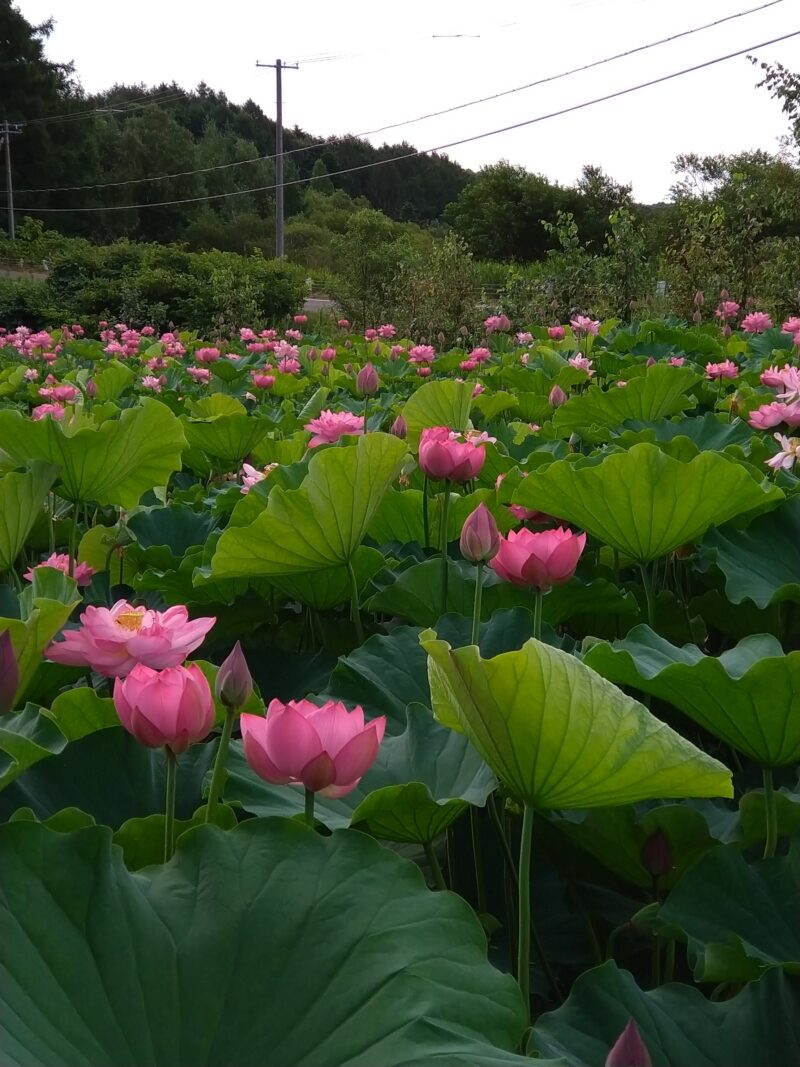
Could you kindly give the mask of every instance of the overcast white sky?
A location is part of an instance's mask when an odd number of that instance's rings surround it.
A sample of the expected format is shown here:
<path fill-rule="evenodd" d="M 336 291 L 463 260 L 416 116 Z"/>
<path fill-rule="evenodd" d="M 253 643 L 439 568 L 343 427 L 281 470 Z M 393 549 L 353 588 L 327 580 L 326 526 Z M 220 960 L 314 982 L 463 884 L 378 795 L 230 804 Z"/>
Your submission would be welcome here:
<path fill-rule="evenodd" d="M 116 82 L 153 84 L 174 80 L 188 89 L 203 81 L 238 103 L 251 97 L 274 116 L 274 72 L 255 68 L 256 61 L 300 61 L 300 70 L 284 74 L 284 121 L 320 136 L 358 133 L 518 86 L 759 5 L 765 0 L 519 0 L 323 0 L 224 0 L 137 0 L 136 4 L 93 0 L 15 0 L 25 16 L 34 23 L 53 15 L 57 26 L 46 48 L 52 59 L 73 60 L 85 89 L 95 92 Z M 632 182 L 636 198 L 646 203 L 665 198 L 672 181 L 672 159 L 681 152 L 728 153 L 755 148 L 773 150 L 789 126 L 777 102 L 755 87 L 760 72 L 743 57 L 565 116 L 452 149 L 449 156 L 474 169 L 504 158 L 566 184 L 575 181 L 583 163 L 598 164 L 619 181 Z M 800 28 L 799 0 L 784 0 L 768 9 L 569 78 L 372 137 L 373 143 L 408 141 L 421 148 L 431 147 L 541 115 L 754 45 Z M 800 71 L 800 37 L 757 51 L 758 56 Z M 308 60 L 319 55 L 343 57 L 323 62 Z"/>

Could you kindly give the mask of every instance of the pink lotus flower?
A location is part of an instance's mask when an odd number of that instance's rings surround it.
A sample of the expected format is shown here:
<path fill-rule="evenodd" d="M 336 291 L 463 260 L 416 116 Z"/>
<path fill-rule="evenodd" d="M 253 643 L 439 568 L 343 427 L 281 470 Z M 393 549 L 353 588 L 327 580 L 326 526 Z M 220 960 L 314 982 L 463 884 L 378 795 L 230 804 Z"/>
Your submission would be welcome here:
<path fill-rule="evenodd" d="M 586 542 L 586 534 L 575 535 L 571 530 L 560 527 L 555 529 L 538 532 L 528 530 L 510 531 L 507 538 L 501 538 L 499 553 L 490 564 L 499 577 L 516 585 L 536 588 L 545 593 L 554 585 L 564 583 L 573 577 Z"/>
<path fill-rule="evenodd" d="M 785 364 L 783 368 L 779 369 L 776 365 L 771 366 L 761 373 L 760 380 L 763 385 L 775 388 L 784 387 L 784 372 L 790 369 L 788 364 Z"/>
<path fill-rule="evenodd" d="M 372 396 L 376 394 L 380 388 L 380 384 L 377 372 L 371 363 L 366 363 L 359 371 L 356 377 L 356 389 L 359 396 Z"/>
<path fill-rule="evenodd" d="M 147 337 L 155 335 L 155 328 L 151 325 L 146 325 L 142 327 L 140 332 L 142 336 L 146 336 Z M 73 331 L 77 328 L 73 327 Z"/>
<path fill-rule="evenodd" d="M 195 358 L 202 363 L 209 363 L 218 361 L 221 354 L 219 349 L 215 347 L 204 347 L 199 349 L 195 353 Z"/>
<path fill-rule="evenodd" d="M 787 404 L 784 408 L 784 422 L 788 425 L 792 427 L 800 426 L 800 401 L 795 401 L 793 404 Z"/>
<path fill-rule="evenodd" d="M 459 442 L 457 438 L 447 427 L 435 427 L 422 430 L 419 448 L 419 466 L 428 478 L 435 480 L 446 480 L 462 483 L 469 481 L 480 473 L 485 461 L 485 451 L 481 444 L 476 444 L 469 441 Z"/>
<path fill-rule="evenodd" d="M 40 376 L 39 371 L 33 368 L 30 368 L 25 371 L 23 376 L 25 381 L 29 382 L 38 380 Z"/>
<path fill-rule="evenodd" d="M 156 670 L 137 662 L 125 679 L 117 677 L 114 686 L 114 704 L 123 727 L 143 745 L 153 748 L 168 746 L 176 756 L 185 751 L 191 743 L 202 740 L 212 729 L 215 717 L 215 706 L 208 682 L 199 666 L 193 664 Z"/>
<path fill-rule="evenodd" d="M 389 356 L 390 354 L 390 359 L 394 360 L 398 359 L 401 355 L 405 354 L 405 350 L 404 346 L 400 344 L 396 344 L 391 346 Z"/>
<path fill-rule="evenodd" d="M 472 350 L 469 355 L 469 359 L 479 363 L 484 363 L 490 360 L 491 356 L 491 352 L 488 348 L 482 347 L 477 347 Z"/>
<path fill-rule="evenodd" d="M 33 408 L 31 412 L 31 417 L 33 421 L 39 421 L 44 418 L 49 416 L 56 421 L 63 421 L 65 414 L 65 408 L 61 405 L 57 403 L 46 403 Z"/>
<path fill-rule="evenodd" d="M 342 329 L 347 329 L 351 326 L 349 320 L 343 318 L 338 320 L 337 321 L 337 326 Z"/>
<path fill-rule="evenodd" d="M 484 392 L 486 387 L 480 382 L 476 382 L 473 388 L 472 395 L 473 400 L 478 396 Z"/>
<path fill-rule="evenodd" d="M 723 299 L 715 311 L 715 316 L 723 321 L 735 318 L 740 310 L 740 305 L 734 301 Z"/>
<path fill-rule="evenodd" d="M 752 312 L 743 318 L 741 325 L 743 331 L 755 334 L 760 334 L 773 327 L 773 323 L 769 314 L 762 312 Z"/>
<path fill-rule="evenodd" d="M 244 342 L 256 340 L 256 335 L 254 331 L 250 328 L 246 327 L 242 327 L 239 331 L 240 340 Z"/>
<path fill-rule="evenodd" d="M 548 328 L 548 335 L 551 340 L 560 341 L 565 338 L 565 329 L 562 325 L 558 324 Z"/>
<path fill-rule="evenodd" d="M 436 356 L 435 348 L 429 345 L 418 345 L 411 348 L 408 355 L 408 362 L 412 364 L 427 364 L 433 362 Z"/>
<path fill-rule="evenodd" d="M 264 389 L 271 389 L 275 383 L 275 379 L 274 375 L 260 373 L 255 371 L 253 371 L 251 375 L 253 385 L 257 388 Z"/>
<path fill-rule="evenodd" d="M 800 331 L 800 317 L 796 316 L 792 316 L 784 322 L 781 328 L 782 332 L 794 335 Z"/>
<path fill-rule="evenodd" d="M 685 357 L 673 357 L 668 358 L 668 365 L 679 367 L 683 366 L 685 363 Z"/>
<path fill-rule="evenodd" d="M 69 571 L 70 558 L 68 554 L 54 553 L 45 560 L 28 569 L 23 576 L 27 581 L 33 581 L 35 570 L 41 567 L 47 567 L 57 569 L 68 575 Z M 79 587 L 87 587 L 90 583 L 96 570 L 88 564 L 76 562 L 73 569 L 73 577 Z"/>
<path fill-rule="evenodd" d="M 146 375 L 141 380 L 141 386 L 144 388 L 157 393 L 160 393 L 162 388 L 162 382 L 160 378 L 150 375 Z"/>
<path fill-rule="evenodd" d="M 499 551 L 500 536 L 496 521 L 483 501 L 470 514 L 465 521 L 460 536 L 460 549 L 463 557 L 474 564 L 489 562 Z"/>
<path fill-rule="evenodd" d="M 278 464 L 274 463 L 269 464 L 260 470 L 245 462 L 242 466 L 242 486 L 240 490 L 242 494 L 247 494 L 254 485 L 264 480 L 273 470 L 277 468 Z"/>
<path fill-rule="evenodd" d="M 195 367 L 188 367 L 187 372 L 194 380 L 203 383 L 208 383 L 210 380 L 210 372 L 207 368 Z"/>
<path fill-rule="evenodd" d="M 302 340 L 303 336 L 302 332 L 298 330 L 292 329 L 287 329 L 285 332 L 285 337 L 291 340 L 298 342 Z"/>
<path fill-rule="evenodd" d="M 320 354 L 321 358 L 324 362 L 329 363 L 335 360 L 336 356 L 336 349 L 332 347 L 327 347 L 322 350 Z"/>
<path fill-rule="evenodd" d="M 556 408 L 561 406 L 567 402 L 568 396 L 566 392 L 557 384 L 555 384 L 550 391 L 548 398 L 548 403 L 551 407 Z"/>
<path fill-rule="evenodd" d="M 378 336 L 383 339 L 391 339 L 395 337 L 397 333 L 397 328 L 392 324 L 383 324 L 378 327 L 377 332 Z"/>
<path fill-rule="evenodd" d="M 570 325 L 575 335 L 578 336 L 597 335 L 600 328 L 600 324 L 599 320 L 592 320 L 589 316 L 579 315 L 570 320 Z"/>
<path fill-rule="evenodd" d="M 529 509 L 521 505 L 515 504 L 507 504 L 508 512 L 521 522 L 527 521 L 542 524 L 554 521 L 552 517 L 543 512 L 533 509 Z"/>
<path fill-rule="evenodd" d="M 178 665 L 188 654 L 199 646 L 216 621 L 215 617 L 205 617 L 190 621 L 186 607 L 180 604 L 162 612 L 134 606 L 122 599 L 111 608 L 88 606 L 81 616 L 79 629 L 65 631 L 63 641 L 51 644 L 46 650 L 47 657 L 55 662 L 73 666 L 88 666 L 94 671 L 107 677 L 120 677 L 128 674 L 138 662 L 156 670 Z"/>
<path fill-rule="evenodd" d="M 782 373 L 782 383 L 784 391 L 778 394 L 779 398 L 788 401 L 792 401 L 800 398 L 800 370 L 795 367 L 785 367 Z"/>
<path fill-rule="evenodd" d="M 308 322 L 308 315 L 301 313 L 293 315 L 293 319 L 294 323 L 299 326 L 305 326 Z"/>
<path fill-rule="evenodd" d="M 775 432 L 773 436 L 780 446 L 780 451 L 773 457 L 765 461 L 768 466 L 774 470 L 784 469 L 791 470 L 794 464 L 800 457 L 800 438 L 794 437 L 790 438 Z"/>
<path fill-rule="evenodd" d="M 527 345 L 533 343 L 533 335 L 529 332 L 525 331 L 521 331 L 516 333 L 515 338 L 517 342 L 522 345 Z"/>
<path fill-rule="evenodd" d="M 739 372 L 737 365 L 728 359 L 722 362 L 716 363 L 711 362 L 707 363 L 705 369 L 708 377 L 713 380 L 728 379 L 732 379 L 737 377 Z"/>
<path fill-rule="evenodd" d="M 352 792 L 376 758 L 385 730 L 386 720 L 384 715 L 365 724 L 363 709 L 358 705 L 350 713 L 341 702 L 329 701 L 320 708 L 305 699 L 284 703 L 274 698 L 270 703 L 265 717 L 244 713 L 240 716 L 245 758 L 258 776 L 273 784 L 294 784 L 327 797 L 338 798 Z"/>
<path fill-rule="evenodd" d="M 290 357 L 285 357 L 279 360 L 278 369 L 281 373 L 290 374 L 296 374 L 300 372 L 302 368 L 300 363 L 296 358 Z"/>
<path fill-rule="evenodd" d="M 769 404 L 763 405 L 751 413 L 748 420 L 749 425 L 754 429 L 763 430 L 770 429 L 785 421 L 785 413 L 788 406 L 776 401 Z"/>
<path fill-rule="evenodd" d="M 477 369 L 479 365 L 478 362 L 470 358 L 465 360 L 461 361 L 458 368 L 465 372 L 471 372 Z"/>
<path fill-rule="evenodd" d="M 503 314 L 491 316 L 484 320 L 483 325 L 488 335 L 494 332 L 506 332 L 510 330 L 511 324 L 507 316 Z"/>
<path fill-rule="evenodd" d="M 590 379 L 595 373 L 592 360 L 583 355 L 576 355 L 568 358 L 568 363 L 575 368 L 585 371 Z"/>
<path fill-rule="evenodd" d="M 417 367 L 417 372 L 418 376 L 425 378 L 431 376 L 431 367 L 426 365 Z"/>
<path fill-rule="evenodd" d="M 334 444 L 347 435 L 362 435 L 364 431 L 364 418 L 345 411 L 335 412 L 329 409 L 321 410 L 319 417 L 304 425 L 304 429 L 314 435 L 309 442 L 309 449 L 324 444 Z"/>

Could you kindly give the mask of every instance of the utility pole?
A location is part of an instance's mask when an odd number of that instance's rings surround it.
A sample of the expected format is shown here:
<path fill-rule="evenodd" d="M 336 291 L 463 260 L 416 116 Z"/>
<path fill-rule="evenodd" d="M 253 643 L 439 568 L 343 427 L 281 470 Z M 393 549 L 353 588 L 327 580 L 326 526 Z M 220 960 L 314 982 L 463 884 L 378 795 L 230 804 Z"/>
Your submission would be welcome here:
<path fill-rule="evenodd" d="M 15 241 L 15 227 L 11 162 L 11 136 L 22 132 L 22 125 L 17 123 L 9 123 L 6 119 L 0 129 L 5 150 L 5 166 L 7 201 L 8 225 L 9 238 Z"/>
<path fill-rule="evenodd" d="M 277 258 L 282 258 L 284 254 L 284 171 L 282 93 L 282 71 L 288 69 L 299 70 L 298 64 L 284 64 L 281 59 L 277 59 L 274 64 L 257 62 L 256 67 L 274 68 L 276 72 L 276 230 L 275 249 Z"/>

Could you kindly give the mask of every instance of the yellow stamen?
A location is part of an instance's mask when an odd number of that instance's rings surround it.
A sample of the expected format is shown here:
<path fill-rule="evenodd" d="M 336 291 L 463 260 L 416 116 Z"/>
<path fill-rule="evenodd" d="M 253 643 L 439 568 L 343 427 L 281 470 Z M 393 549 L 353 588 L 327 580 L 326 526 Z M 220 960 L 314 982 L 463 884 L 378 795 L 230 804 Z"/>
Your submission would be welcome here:
<path fill-rule="evenodd" d="M 116 623 L 125 629 L 131 631 L 138 631 L 141 627 L 143 620 L 144 612 L 135 611 L 121 613 L 116 619 Z"/>

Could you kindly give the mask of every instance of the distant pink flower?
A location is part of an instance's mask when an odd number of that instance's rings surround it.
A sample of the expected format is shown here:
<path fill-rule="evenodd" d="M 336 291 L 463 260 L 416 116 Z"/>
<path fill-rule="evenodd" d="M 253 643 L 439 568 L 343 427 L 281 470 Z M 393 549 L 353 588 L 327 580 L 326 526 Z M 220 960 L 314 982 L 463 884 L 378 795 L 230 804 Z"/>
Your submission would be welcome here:
<path fill-rule="evenodd" d="M 469 372 L 476 370 L 479 366 L 478 362 L 471 358 L 463 361 L 459 364 L 459 367 L 462 371 Z"/>
<path fill-rule="evenodd" d="M 522 345 L 526 345 L 530 344 L 533 340 L 533 335 L 529 332 L 525 331 L 521 331 L 516 333 L 515 338 L 518 343 Z"/>
<path fill-rule="evenodd" d="M 565 328 L 561 325 L 557 324 L 548 328 L 548 335 L 551 340 L 560 341 L 564 339 L 565 335 Z"/>
<path fill-rule="evenodd" d="M 800 317 L 796 316 L 792 316 L 784 322 L 781 328 L 782 332 L 794 335 L 800 331 Z"/>
<path fill-rule="evenodd" d="M 391 345 L 390 352 L 390 359 L 395 360 L 405 353 L 405 349 L 403 345 L 399 344 Z"/>
<path fill-rule="evenodd" d="M 303 339 L 303 334 L 301 331 L 293 329 L 288 329 L 284 331 L 285 337 L 291 340 L 299 342 Z"/>
<path fill-rule="evenodd" d="M 49 396 L 52 400 L 62 404 L 74 403 L 81 394 L 80 390 L 72 384 L 60 384 L 48 390 L 40 389 L 40 395 Z"/>
<path fill-rule="evenodd" d="M 324 444 L 333 444 L 339 441 L 341 437 L 348 435 L 362 435 L 364 431 L 364 421 L 363 416 L 358 416 L 346 411 L 335 412 L 329 409 L 321 410 L 319 417 L 304 425 L 304 429 L 313 435 L 309 443 L 309 449 Z"/>
<path fill-rule="evenodd" d="M 110 608 L 88 606 L 80 618 L 81 627 L 63 632 L 64 639 L 49 646 L 44 654 L 52 661 L 72 666 L 88 666 L 94 671 L 107 677 L 118 677 L 128 674 L 138 662 L 157 670 L 178 665 L 200 645 L 216 620 L 212 616 L 189 621 L 186 606 L 179 605 L 162 612 L 134 606 L 121 599 Z"/>
<path fill-rule="evenodd" d="M 705 369 L 708 377 L 713 380 L 728 379 L 732 379 L 737 377 L 739 372 L 738 366 L 729 359 L 722 362 L 716 363 L 711 362 L 707 363 Z"/>
<path fill-rule="evenodd" d="M 395 337 L 397 333 L 397 328 L 392 324 L 383 324 L 378 327 L 377 333 L 380 338 L 385 339 L 391 339 Z"/>
<path fill-rule="evenodd" d="M 422 365 L 417 368 L 417 372 L 418 376 L 423 377 L 429 377 L 431 374 L 431 367 L 427 365 Z"/>
<path fill-rule="evenodd" d="M 781 447 L 779 453 L 764 462 L 774 470 L 784 469 L 791 470 L 797 460 L 800 459 L 800 438 L 795 437 L 789 438 L 778 433 L 773 435 Z"/>
<path fill-rule="evenodd" d="M 242 486 L 240 490 L 242 494 L 247 494 L 254 485 L 264 480 L 279 464 L 273 462 L 260 470 L 247 463 L 243 463 L 242 468 Z"/>
<path fill-rule="evenodd" d="M 773 323 L 771 318 L 768 313 L 760 312 L 752 312 L 743 318 L 740 328 L 744 331 L 755 334 L 760 334 L 773 327 Z"/>
<path fill-rule="evenodd" d="M 510 320 L 504 313 L 499 315 L 491 316 L 484 320 L 483 325 L 488 335 L 494 332 L 506 332 L 510 330 L 511 326 Z"/>
<path fill-rule="evenodd" d="M 485 363 L 491 359 L 491 352 L 488 348 L 482 347 L 477 347 L 472 350 L 469 355 L 469 359 L 470 359 L 479 363 Z"/>
<path fill-rule="evenodd" d="M 520 355 L 520 363 L 523 365 L 527 365 L 529 361 L 529 352 L 525 352 Z"/>
<path fill-rule="evenodd" d="M 485 386 L 481 382 L 477 382 L 473 387 L 472 396 L 473 399 L 485 391 Z"/>
<path fill-rule="evenodd" d="M 590 379 L 595 375 L 595 371 L 593 368 L 593 361 L 585 356 L 581 355 L 576 355 L 568 358 L 568 363 L 575 368 L 585 371 Z"/>
<path fill-rule="evenodd" d="M 408 362 L 412 364 L 427 364 L 433 362 L 436 356 L 435 348 L 429 345 L 418 345 L 411 348 L 408 355 Z"/>
<path fill-rule="evenodd" d="M 347 329 L 351 326 L 349 320 L 343 318 L 338 320 L 337 321 L 337 326 L 342 329 Z"/>
<path fill-rule="evenodd" d="M 715 316 L 721 320 L 726 321 L 735 318 L 740 310 L 740 306 L 737 302 L 729 300 L 723 300 L 719 305 L 715 311 Z"/>
<path fill-rule="evenodd" d="M 35 570 L 41 567 L 46 567 L 60 570 L 65 574 L 69 574 L 70 558 L 68 554 L 53 553 L 48 558 L 28 569 L 23 576 L 27 581 L 33 581 Z M 73 569 L 73 576 L 79 587 L 87 587 L 90 583 L 96 570 L 88 564 L 76 562 Z"/>
<path fill-rule="evenodd" d="M 247 351 L 253 354 L 257 354 L 265 352 L 274 348 L 274 345 L 270 347 L 265 341 L 258 341 L 256 342 L 251 342 L 246 345 Z"/>
<path fill-rule="evenodd" d="M 208 383 L 210 379 L 210 372 L 207 368 L 195 367 L 188 367 L 187 372 L 194 380 L 203 383 Z"/>
<path fill-rule="evenodd" d="M 33 368 L 30 368 L 25 371 L 23 376 L 25 381 L 29 382 L 38 380 L 40 376 L 39 371 Z"/>
<path fill-rule="evenodd" d="M 365 330 L 364 339 L 369 342 L 376 340 L 378 337 L 378 331 L 373 328 L 369 328 Z"/>
<path fill-rule="evenodd" d="M 779 369 L 776 365 L 771 366 L 761 373 L 760 380 L 763 385 L 776 388 L 784 386 L 784 373 L 791 368 L 786 363 L 783 368 Z"/>
<path fill-rule="evenodd" d="M 61 405 L 57 403 L 46 403 L 33 408 L 31 415 L 32 421 L 39 421 L 48 416 L 57 421 L 63 421 L 65 414 L 65 408 Z"/>
<path fill-rule="evenodd" d="M 160 378 L 150 375 L 146 375 L 141 380 L 141 386 L 146 389 L 150 390 L 157 393 L 160 393 L 162 388 L 162 382 Z"/>
<path fill-rule="evenodd" d="M 679 357 L 673 356 L 668 359 L 668 365 L 679 367 L 683 366 L 685 363 L 685 357 Z"/>
<path fill-rule="evenodd" d="M 600 324 L 599 320 L 592 320 L 589 316 L 579 315 L 570 320 L 570 325 L 575 336 L 597 335 L 600 328 Z"/>
<path fill-rule="evenodd" d="M 305 326 L 308 322 L 308 315 L 301 313 L 293 315 L 293 319 L 294 323 L 299 326 Z"/>
<path fill-rule="evenodd" d="M 155 335 L 155 328 L 151 325 L 146 325 L 142 327 L 140 332 L 142 336 L 146 336 L 147 337 Z M 75 327 L 72 328 L 75 329 Z"/>
<path fill-rule="evenodd" d="M 770 429 L 785 421 L 786 405 L 776 401 L 769 404 L 761 406 L 750 414 L 748 421 L 749 425 L 754 429 L 763 430 Z"/>
<path fill-rule="evenodd" d="M 278 369 L 281 373 L 290 374 L 297 374 L 302 370 L 300 362 L 295 357 L 283 357 L 278 364 Z"/>
<path fill-rule="evenodd" d="M 202 363 L 208 363 L 215 362 L 219 359 L 221 354 L 219 348 L 213 347 L 205 347 L 198 349 L 195 353 L 195 358 Z"/>
<path fill-rule="evenodd" d="M 270 341 L 276 339 L 278 335 L 278 330 L 270 328 L 260 331 L 259 336 L 266 341 Z"/>
<path fill-rule="evenodd" d="M 251 375 L 252 382 L 255 387 L 261 389 L 271 389 L 275 383 L 275 379 L 274 375 L 260 373 L 254 370 Z"/>
<path fill-rule="evenodd" d="M 332 347 L 327 347 L 322 350 L 320 354 L 321 358 L 324 362 L 329 363 L 336 359 L 336 349 Z"/>
<path fill-rule="evenodd" d="M 621 388 L 626 387 L 628 386 L 628 382 L 626 380 L 620 379 L 616 382 L 617 387 Z"/>
<path fill-rule="evenodd" d="M 256 340 L 256 335 L 254 331 L 250 328 L 246 327 L 242 327 L 239 331 L 240 340 L 244 342 Z"/>

